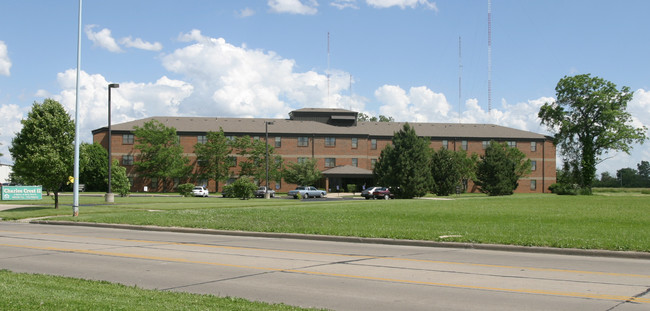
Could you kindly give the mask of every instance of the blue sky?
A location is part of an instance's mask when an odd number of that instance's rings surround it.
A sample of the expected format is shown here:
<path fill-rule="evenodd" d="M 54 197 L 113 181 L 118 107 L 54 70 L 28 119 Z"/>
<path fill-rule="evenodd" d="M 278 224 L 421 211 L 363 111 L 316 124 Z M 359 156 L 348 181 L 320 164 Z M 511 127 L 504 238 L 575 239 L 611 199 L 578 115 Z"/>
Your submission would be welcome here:
<path fill-rule="evenodd" d="M 419 0 L 248 0 L 237 1 L 173 0 L 87 0 L 83 2 L 80 117 L 82 140 L 91 141 L 91 130 L 106 125 L 107 83 L 120 83 L 120 88 L 113 91 L 113 122 L 117 123 L 150 116 L 287 117 L 290 110 L 306 107 L 340 107 L 373 115 L 386 114 L 399 121 L 491 123 L 548 134 L 536 118 L 539 107 L 555 98 L 555 85 L 562 76 L 589 73 L 631 88 L 636 94 L 628 108 L 636 125 L 650 126 L 650 18 L 650 1 L 518 1 L 492 0 L 492 109 L 488 114 L 487 0 L 445 1 Z M 0 1 L 0 154 L 0 163 L 13 163 L 7 148 L 34 101 L 56 98 L 74 115 L 78 0 Z M 617 153 L 599 165 L 599 170 L 612 172 L 623 167 L 635 167 L 642 160 L 650 160 L 650 144 L 635 146 L 631 155 Z M 459 70 L 462 76 L 462 93 L 459 101 Z M 459 60 L 459 36 L 463 51 Z"/>

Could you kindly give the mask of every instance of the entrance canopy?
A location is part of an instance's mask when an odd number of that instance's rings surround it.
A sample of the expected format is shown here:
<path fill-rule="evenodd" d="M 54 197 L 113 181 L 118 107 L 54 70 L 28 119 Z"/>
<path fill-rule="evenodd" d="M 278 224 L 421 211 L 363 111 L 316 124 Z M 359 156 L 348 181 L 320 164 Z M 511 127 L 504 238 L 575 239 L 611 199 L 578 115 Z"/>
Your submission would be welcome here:
<path fill-rule="evenodd" d="M 322 174 L 325 179 L 326 188 L 331 192 L 336 189 L 346 191 L 348 184 L 355 184 L 358 192 L 362 189 L 364 185 L 368 184 L 368 185 L 372 184 L 373 175 L 371 170 L 370 170 L 348 165 L 339 166 L 323 171 Z"/>

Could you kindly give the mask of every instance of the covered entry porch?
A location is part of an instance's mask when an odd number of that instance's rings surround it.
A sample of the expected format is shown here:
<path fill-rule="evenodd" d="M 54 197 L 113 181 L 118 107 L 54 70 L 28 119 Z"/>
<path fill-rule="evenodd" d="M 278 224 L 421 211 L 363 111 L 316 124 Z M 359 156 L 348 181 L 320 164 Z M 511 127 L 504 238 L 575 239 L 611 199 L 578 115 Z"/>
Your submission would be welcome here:
<path fill-rule="evenodd" d="M 342 165 L 344 166 L 339 166 L 323 171 L 322 174 L 325 180 L 325 186 L 328 192 L 328 193 L 339 192 L 348 192 L 348 185 L 354 185 L 352 192 L 361 192 L 365 187 L 372 186 L 374 183 L 372 171 L 370 170 L 348 165 Z"/>

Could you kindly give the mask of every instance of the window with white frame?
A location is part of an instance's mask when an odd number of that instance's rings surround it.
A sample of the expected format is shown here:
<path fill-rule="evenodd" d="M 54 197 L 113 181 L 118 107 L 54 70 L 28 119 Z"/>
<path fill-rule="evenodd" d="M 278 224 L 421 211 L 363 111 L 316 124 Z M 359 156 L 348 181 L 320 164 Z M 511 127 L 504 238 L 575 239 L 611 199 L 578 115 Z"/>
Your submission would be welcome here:
<path fill-rule="evenodd" d="M 444 149 L 448 149 L 448 140 L 442 140 L 442 148 Z"/>
<path fill-rule="evenodd" d="M 277 136 L 276 138 L 275 136 L 275 148 L 280 148 L 281 146 L 281 137 Z"/>
<path fill-rule="evenodd" d="M 515 148 L 517 147 L 517 145 L 516 141 L 507 141 L 507 145 L 510 147 Z"/>
<path fill-rule="evenodd" d="M 371 167 L 373 170 L 377 162 L 377 159 L 371 159 Z"/>
<path fill-rule="evenodd" d="M 488 147 L 489 143 L 489 141 L 484 141 L 486 140 L 482 141 L 482 149 L 486 149 Z"/>
<path fill-rule="evenodd" d="M 125 145 L 134 144 L 134 135 L 132 134 L 123 134 L 122 137 L 122 144 Z"/>
<path fill-rule="evenodd" d="M 298 147 L 308 147 L 309 145 L 309 138 L 307 137 L 298 137 Z"/>
<path fill-rule="evenodd" d="M 461 149 L 464 150 L 468 150 L 468 141 L 466 140 L 462 140 L 461 143 Z"/>
<path fill-rule="evenodd" d="M 530 183 L 530 190 L 536 190 L 536 180 L 531 180 Z"/>
<path fill-rule="evenodd" d="M 297 163 L 304 163 L 310 160 L 309 159 L 308 157 L 298 157 L 297 159 Z"/>
<path fill-rule="evenodd" d="M 351 145 L 353 149 L 359 148 L 358 147 L 358 138 L 351 138 Z"/>
<path fill-rule="evenodd" d="M 205 135 L 200 135 L 196 137 L 198 138 L 197 139 L 198 143 L 203 144 L 205 144 L 207 141 L 207 136 Z"/>
<path fill-rule="evenodd" d="M 537 148 L 537 143 L 533 141 L 534 142 L 529 143 L 531 144 L 531 146 L 530 150 L 533 152 L 535 152 Z"/>
<path fill-rule="evenodd" d="M 534 171 L 536 170 L 536 162 L 537 161 L 533 160 L 531 162 L 531 170 Z"/>
<path fill-rule="evenodd" d="M 352 158 L 352 166 L 357 167 L 358 167 L 358 158 Z"/>
<path fill-rule="evenodd" d="M 133 165 L 134 159 L 133 155 L 123 155 L 122 158 L 122 165 L 126 166 L 129 165 Z"/>
<path fill-rule="evenodd" d="M 377 148 L 377 139 L 371 139 L 371 148 L 372 150 L 376 150 Z"/>
<path fill-rule="evenodd" d="M 336 146 L 336 138 L 334 137 L 325 137 L 325 146 L 328 147 L 332 147 Z"/>
<path fill-rule="evenodd" d="M 336 159 L 334 158 L 325 158 L 325 167 L 329 168 L 337 166 L 336 165 Z"/>

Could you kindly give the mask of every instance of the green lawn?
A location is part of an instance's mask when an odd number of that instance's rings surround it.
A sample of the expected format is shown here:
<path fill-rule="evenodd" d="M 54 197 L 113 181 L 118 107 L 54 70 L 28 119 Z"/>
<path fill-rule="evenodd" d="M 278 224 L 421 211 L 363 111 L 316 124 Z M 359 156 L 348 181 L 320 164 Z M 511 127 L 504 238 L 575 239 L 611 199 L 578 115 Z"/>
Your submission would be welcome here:
<path fill-rule="evenodd" d="M 244 299 L 206 295 L 148 290 L 100 281 L 91 281 L 64 277 L 19 273 L 13 273 L 6 270 L 0 270 L 0 292 L 3 296 L 0 300 L 0 310 L 146 310 L 308 310 L 281 304 L 270 304 L 258 302 L 252 302 Z"/>
<path fill-rule="evenodd" d="M 642 251 L 650 253 L 650 195 L 617 192 L 585 196 L 560 196 L 548 194 L 520 194 L 502 197 L 490 197 L 483 195 L 468 195 L 450 197 L 451 200 L 393 200 L 387 201 L 345 200 L 310 202 L 277 199 L 271 200 L 256 199 L 246 200 L 216 198 L 148 197 L 116 197 L 114 205 L 106 205 L 102 197 L 80 197 L 80 217 L 71 217 L 71 197 L 65 196 L 60 210 L 53 210 L 50 198 L 44 198 L 40 203 L 48 206 L 0 211 L 0 217 L 6 220 L 46 216 L 62 215 L 53 219 L 78 221 L 185 227 L 268 232 L 281 232 L 349 236 L 504 244 L 574 248 Z M 449 235 L 458 235 L 461 237 L 441 238 Z"/>

